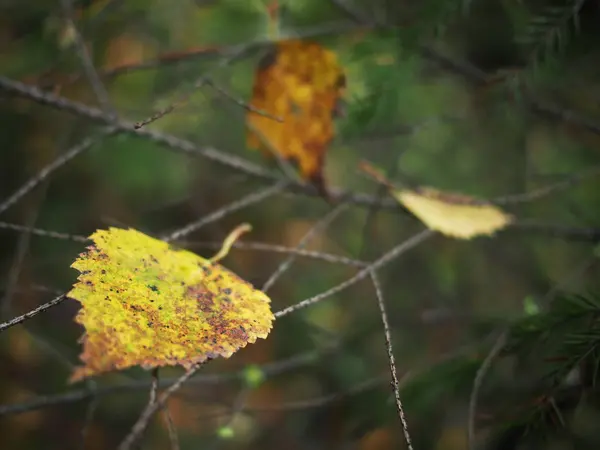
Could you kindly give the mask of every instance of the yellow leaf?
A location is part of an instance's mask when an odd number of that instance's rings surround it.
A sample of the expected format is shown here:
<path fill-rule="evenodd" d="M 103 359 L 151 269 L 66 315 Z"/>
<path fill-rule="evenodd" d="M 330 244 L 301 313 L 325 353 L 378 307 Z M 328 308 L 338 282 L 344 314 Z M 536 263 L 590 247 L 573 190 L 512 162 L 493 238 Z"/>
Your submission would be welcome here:
<path fill-rule="evenodd" d="M 491 235 L 505 227 L 511 222 L 512 218 L 496 206 L 463 195 L 446 193 L 430 188 L 422 188 L 417 191 L 407 190 L 396 190 L 391 192 L 397 199 L 402 204 L 425 224 L 428 228 L 458 239 L 469 239 L 481 235 Z"/>
<path fill-rule="evenodd" d="M 255 111 L 249 111 L 247 116 L 248 128 L 247 145 L 251 148 L 260 149 L 267 155 L 272 156 L 272 152 L 278 152 L 284 159 L 293 160 L 298 164 L 303 178 L 311 181 L 326 194 L 323 172 L 326 151 L 335 134 L 334 119 L 345 85 L 345 76 L 335 54 L 316 43 L 300 40 L 286 40 L 278 43 L 273 51 L 264 58 L 258 68 L 255 79 L 251 103 Z M 273 117 L 281 118 L 283 122 L 275 121 Z M 259 110 L 269 115 L 261 114 L 255 110 Z"/>
<path fill-rule="evenodd" d="M 187 368 L 215 357 L 230 357 L 234 352 L 259 338 L 266 338 L 272 327 L 273 315 L 270 309 L 270 299 L 263 293 L 215 261 L 225 255 L 221 251 L 214 260 L 208 260 L 188 251 L 173 248 L 167 243 L 132 229 L 111 228 L 97 231 L 89 237 L 95 243 L 71 265 L 82 273 L 68 296 L 80 302 L 82 307 L 75 320 L 84 326 L 82 361 L 84 365 L 75 369 L 70 381 L 77 381 L 86 377 L 139 365 L 145 368 L 173 365 L 180 365 Z M 231 238 L 226 241 L 225 249 L 231 245 Z"/>
<path fill-rule="evenodd" d="M 462 239 L 469 239 L 482 235 L 491 235 L 510 224 L 513 217 L 490 203 L 460 194 L 440 191 L 432 188 L 422 187 L 414 190 L 406 189 L 396 189 L 380 170 L 363 160 L 359 166 L 361 170 L 380 183 L 387 187 L 393 196 L 430 229 L 451 237 Z"/>

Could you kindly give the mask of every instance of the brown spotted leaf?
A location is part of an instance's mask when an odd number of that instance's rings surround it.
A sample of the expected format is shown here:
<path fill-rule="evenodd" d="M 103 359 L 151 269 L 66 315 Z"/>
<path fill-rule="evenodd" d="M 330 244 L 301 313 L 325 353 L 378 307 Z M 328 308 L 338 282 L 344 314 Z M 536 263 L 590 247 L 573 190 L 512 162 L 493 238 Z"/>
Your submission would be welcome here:
<path fill-rule="evenodd" d="M 272 326 L 273 315 L 270 309 L 270 299 L 263 293 L 221 265 L 185 250 L 175 249 L 165 242 L 153 238 L 133 229 L 97 230 L 90 238 L 94 243 L 71 266 L 81 272 L 78 281 L 67 295 L 81 303 L 82 307 L 75 320 L 84 326 L 82 361 L 84 365 L 73 372 L 71 381 L 81 380 L 86 377 L 139 365 L 145 368 L 173 365 L 180 365 L 186 368 L 216 357 L 228 357 L 244 346 L 268 335 Z"/>

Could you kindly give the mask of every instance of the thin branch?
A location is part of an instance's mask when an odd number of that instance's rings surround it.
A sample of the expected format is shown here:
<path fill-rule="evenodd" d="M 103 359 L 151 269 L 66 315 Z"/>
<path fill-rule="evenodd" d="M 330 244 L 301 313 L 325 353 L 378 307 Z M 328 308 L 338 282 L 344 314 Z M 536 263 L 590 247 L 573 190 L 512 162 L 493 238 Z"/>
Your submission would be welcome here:
<path fill-rule="evenodd" d="M 22 326 L 28 333 L 33 341 L 39 348 L 43 352 L 55 360 L 68 371 L 72 371 L 75 367 L 76 364 L 71 360 L 68 349 L 65 346 L 59 345 L 51 340 L 48 336 L 44 336 L 26 325 Z M 93 380 L 88 380 L 87 383 L 94 383 Z"/>
<path fill-rule="evenodd" d="M 475 377 L 469 400 L 468 417 L 467 429 L 468 445 L 468 450 L 474 450 L 476 445 L 475 438 L 475 425 L 477 406 L 480 390 L 484 380 L 492 366 L 493 363 L 504 347 L 507 341 L 508 335 L 508 331 L 504 329 L 498 337 L 484 360 L 478 370 Z"/>
<path fill-rule="evenodd" d="M 359 10 L 353 3 L 351 0 L 328 0 L 333 5 L 353 21 L 359 24 L 370 26 L 374 25 L 374 21 L 369 18 L 364 12 Z"/>
<path fill-rule="evenodd" d="M 298 184 L 302 184 L 303 182 L 298 172 L 289 159 L 283 157 L 281 153 L 265 135 L 262 131 L 257 128 L 250 120 L 244 120 L 245 126 L 248 132 L 252 133 L 259 141 L 263 148 L 269 152 L 269 155 L 273 157 L 285 178 Z"/>
<path fill-rule="evenodd" d="M 541 117 L 554 120 L 581 128 L 594 134 L 600 135 L 600 124 L 595 120 L 580 115 L 572 111 L 558 107 L 559 106 L 535 98 L 525 91 L 522 96 L 526 103 L 526 105 L 531 112 Z M 436 50 L 427 46 L 420 46 L 420 52 L 423 57 L 435 63 L 444 69 L 462 76 L 468 81 L 476 85 L 486 86 L 495 81 L 495 75 L 491 75 L 472 65 L 466 62 L 453 60 L 453 59 L 440 53 Z"/>
<path fill-rule="evenodd" d="M 209 147 L 199 147 L 191 142 L 173 136 L 150 130 L 136 130 L 134 123 L 119 120 L 115 120 L 98 109 L 50 93 L 44 92 L 35 87 L 4 77 L 0 75 L 0 89 L 12 94 L 27 98 L 41 104 L 61 110 L 104 124 L 112 125 L 117 132 L 122 132 L 136 135 L 164 145 L 168 148 L 192 155 L 200 155 L 208 159 L 249 175 L 273 181 L 278 179 L 274 175 L 257 165 L 238 157 L 224 153 Z"/>
<path fill-rule="evenodd" d="M 347 209 L 348 205 L 347 203 L 343 203 L 334 208 L 313 226 L 309 230 L 300 240 L 295 249 L 302 250 L 310 241 L 313 237 L 328 227 L 341 213 Z M 266 293 L 275 283 L 291 266 L 298 256 L 297 254 L 291 254 L 286 260 L 282 262 L 264 284 L 261 290 Z"/>
<path fill-rule="evenodd" d="M 83 389 L 72 390 L 64 393 L 37 397 L 29 401 L 11 405 L 0 405 L 0 416 L 14 414 L 19 414 L 54 406 L 82 401 L 90 398 L 130 392 L 148 389 L 150 383 L 149 379 L 108 386 L 97 387 L 89 386 Z M 325 352 L 313 351 L 304 353 L 262 365 L 260 370 L 268 379 L 315 363 L 315 357 Z M 245 379 L 245 371 L 231 372 L 201 375 L 190 380 L 189 384 L 215 384 L 228 383 Z M 160 380 L 158 388 L 167 388 L 177 381 L 177 377 Z"/>
<path fill-rule="evenodd" d="M 252 112 L 259 115 L 270 119 L 276 122 L 283 123 L 283 118 L 274 116 L 267 112 L 256 108 L 250 104 L 241 99 L 236 97 L 230 93 L 225 89 L 216 84 L 213 79 L 207 78 L 205 80 L 205 85 L 211 87 L 215 91 L 236 105 L 249 112 Z"/>
<path fill-rule="evenodd" d="M 589 242 L 594 243 L 600 242 L 600 228 L 592 227 L 593 228 L 575 227 L 557 224 L 551 224 L 533 220 L 522 220 L 510 225 L 505 229 L 498 233 L 501 234 L 514 232 L 523 233 L 531 233 L 548 237 L 553 237 L 566 240 L 573 241 Z"/>
<path fill-rule="evenodd" d="M 320 396 L 307 399 L 287 401 L 276 405 L 254 405 L 251 407 L 247 406 L 241 411 L 250 413 L 271 412 L 275 411 L 282 412 L 287 412 L 302 411 L 313 408 L 321 408 L 341 401 L 345 398 L 363 393 L 370 390 L 378 388 L 381 385 L 389 383 L 389 373 L 374 377 L 358 383 L 348 389 Z M 399 389 L 403 388 L 417 377 L 425 372 L 433 369 L 437 365 L 462 356 L 465 356 L 472 353 L 476 345 L 472 344 L 468 344 L 452 351 L 443 354 L 434 361 L 428 362 L 405 372 L 399 380 Z M 201 415 L 201 419 L 206 419 L 215 418 L 214 414 Z"/>
<path fill-rule="evenodd" d="M 499 205 L 507 205 L 532 202 L 548 196 L 557 192 L 568 189 L 586 178 L 596 175 L 600 172 L 600 166 L 596 166 L 570 175 L 555 183 L 535 189 L 531 191 L 520 194 L 509 195 L 493 198 L 489 202 Z"/>
<path fill-rule="evenodd" d="M 328 290 L 277 312 L 273 315 L 278 319 L 298 310 L 312 305 L 338 293 L 364 279 L 370 276 L 371 271 L 379 269 L 397 257 L 433 236 L 435 232 L 428 229 L 425 229 L 402 243 L 383 255 L 374 262 L 364 268 L 352 277 Z"/>
<path fill-rule="evenodd" d="M 127 63 L 108 68 L 100 68 L 97 70 L 100 77 L 109 79 L 141 71 L 159 69 L 170 65 L 211 56 L 219 56 L 222 52 L 222 48 L 218 47 L 197 47 L 184 50 L 168 52 L 158 55 L 155 59 L 144 61 L 137 63 Z M 66 80 L 56 85 L 62 88 L 80 80 L 84 74 L 82 73 L 74 73 L 67 76 Z M 55 86 L 54 84 L 43 83 L 44 88 L 51 88 Z"/>
<path fill-rule="evenodd" d="M 151 372 L 151 384 L 149 394 L 149 398 L 148 403 L 146 409 L 153 408 L 157 400 L 158 387 L 159 383 L 159 367 L 154 367 Z M 143 430 L 138 434 L 140 438 L 144 430 Z"/>
<path fill-rule="evenodd" d="M 78 115 L 101 123 L 112 124 L 114 128 L 113 132 L 123 132 L 130 133 L 157 143 L 164 145 L 169 149 L 193 155 L 200 156 L 247 175 L 270 182 L 282 180 L 278 176 L 242 158 L 227 154 L 210 147 L 198 147 L 194 143 L 169 135 L 146 129 L 135 130 L 132 123 L 120 121 L 113 121 L 100 110 L 49 93 L 45 93 L 34 87 L 0 76 L 0 89 L 15 95 L 28 98 L 38 103 L 43 104 Z M 517 231 L 534 231 L 539 234 L 570 240 L 596 241 L 600 240 L 600 228 L 587 228 L 569 227 L 560 225 L 539 223 L 532 227 L 530 223 L 523 223 L 518 221 L 508 226 L 506 230 Z M 378 205 L 384 209 L 411 214 L 396 201 L 390 198 L 379 202 L 372 196 L 362 193 L 351 192 L 338 189 L 330 189 L 331 198 L 335 201 L 344 200 L 358 206 Z M 321 195 L 313 185 L 290 182 L 286 189 L 290 194 L 321 197 Z"/>
<path fill-rule="evenodd" d="M 362 382 L 346 390 L 316 397 L 300 400 L 292 401 L 288 401 L 282 404 L 274 406 L 266 405 L 258 405 L 251 408 L 246 408 L 245 411 L 260 412 L 285 411 L 287 412 L 294 411 L 301 411 L 312 408 L 321 408 L 341 401 L 345 398 L 354 395 L 358 395 L 365 392 L 379 387 L 384 383 L 389 382 L 388 374 L 375 377 Z"/>
<path fill-rule="evenodd" d="M 14 318 L 6 322 L 0 324 L 0 333 L 15 325 L 17 325 L 36 316 L 37 315 L 61 303 L 65 300 L 66 296 L 63 294 L 54 299 L 20 316 Z"/>
<path fill-rule="evenodd" d="M 255 405 L 250 406 L 246 405 L 238 412 L 243 413 L 280 412 L 300 412 L 309 409 L 321 408 L 341 401 L 346 398 L 351 396 L 360 394 L 377 388 L 381 385 L 388 381 L 388 374 L 373 378 L 360 382 L 348 389 L 317 397 L 300 400 L 293 400 L 280 403 L 273 405 L 266 404 L 257 406 Z M 226 416 L 230 416 L 233 408 L 229 408 L 224 412 L 220 411 L 215 413 L 211 412 L 203 414 L 198 418 L 201 420 L 216 419 Z M 403 383 L 405 378 L 410 378 L 407 376 L 400 381 Z"/>
<path fill-rule="evenodd" d="M 8 274 L 8 278 L 4 294 L 0 299 L 0 318 L 5 318 L 11 313 L 12 307 L 12 299 L 14 292 L 17 287 L 23 263 L 28 251 L 30 243 L 31 233 L 24 233 L 19 236 L 16 253 Z M 39 212 L 39 208 L 46 193 L 46 189 L 45 188 L 41 194 L 40 200 L 32 212 L 27 220 L 29 226 L 35 225 Z M 47 187 L 46 183 L 43 187 Z"/>
<path fill-rule="evenodd" d="M 57 170 L 82 153 L 90 148 L 95 144 L 105 137 L 112 134 L 117 130 L 112 127 L 106 129 L 98 135 L 84 139 L 84 140 L 70 149 L 46 166 L 14 193 L 0 204 L 0 215 L 19 201 L 23 197 L 44 181 Z"/>
<path fill-rule="evenodd" d="M 189 369 L 172 385 L 158 398 L 158 400 L 148 405 L 132 428 L 130 432 L 116 449 L 121 450 L 129 450 L 141 435 L 147 427 L 149 422 L 153 416 L 166 402 L 171 395 L 176 391 L 201 368 L 203 364 L 196 364 Z"/>
<path fill-rule="evenodd" d="M 148 407 L 152 406 L 155 402 L 156 404 L 159 382 L 159 370 L 158 368 L 154 368 L 151 372 L 151 383 L 149 396 Z"/>
<path fill-rule="evenodd" d="M 247 47 L 240 47 L 237 51 L 225 57 L 214 67 L 209 70 L 195 81 L 193 88 L 189 91 L 180 96 L 177 100 L 165 108 L 157 112 L 143 120 L 135 123 L 134 128 L 138 130 L 148 125 L 170 113 L 187 103 L 194 93 L 209 82 L 208 75 L 218 69 L 226 66 L 247 52 Z"/>
<path fill-rule="evenodd" d="M 524 97 L 530 111 L 542 117 L 555 120 L 582 128 L 595 134 L 600 134 L 600 124 L 595 120 L 576 114 L 575 112 L 564 109 L 550 103 L 534 98 L 528 93 L 524 93 Z M 446 70 L 460 75 L 473 84 L 485 86 L 493 82 L 497 77 L 493 74 L 488 74 L 482 70 L 466 62 L 458 61 L 446 56 L 429 46 L 423 45 L 418 48 L 421 56 L 433 62 Z M 348 0 L 329 0 L 356 22 L 366 26 L 372 26 L 374 21 L 360 12 L 354 7 L 348 4 Z M 394 28 L 394 25 L 380 25 L 380 28 Z"/>
<path fill-rule="evenodd" d="M 243 412 L 246 408 L 246 403 L 248 396 L 250 392 L 250 388 L 246 386 L 240 390 L 227 414 L 228 414 L 228 419 L 226 424 L 219 428 L 230 427 L 237 414 Z M 223 441 L 219 436 L 216 436 L 209 445 L 205 446 L 209 450 L 216 450 Z"/>
<path fill-rule="evenodd" d="M 287 181 L 282 181 L 270 187 L 254 192 L 239 199 L 196 221 L 170 233 L 161 238 L 167 242 L 170 242 L 186 236 L 195 231 L 208 224 L 221 219 L 227 215 L 238 210 L 262 201 L 282 191 L 287 185 Z"/>
<path fill-rule="evenodd" d="M 87 237 L 79 235 L 65 233 L 48 230 L 16 224 L 0 221 L 0 229 L 5 229 L 14 231 L 22 233 L 28 233 L 32 235 L 62 240 L 67 240 L 76 242 L 80 242 L 84 243 L 90 241 Z"/>
<path fill-rule="evenodd" d="M 334 264 L 346 265 L 356 267 L 363 267 L 368 265 L 368 262 L 361 261 L 343 256 L 322 252 L 313 251 L 259 242 L 246 241 L 234 243 L 231 247 L 239 250 L 268 252 L 275 253 L 296 255 L 300 257 L 310 258 L 323 261 Z M 179 244 L 188 248 L 200 247 L 204 248 L 219 249 L 223 243 L 215 242 L 209 242 L 187 241 L 178 241 Z"/>
<path fill-rule="evenodd" d="M 99 76 L 95 68 L 82 36 L 74 20 L 75 14 L 73 8 L 73 0 L 61 0 L 61 4 L 66 17 L 67 22 L 73 33 L 73 40 L 77 54 L 80 60 L 85 74 L 88 79 L 100 106 L 102 110 L 115 119 L 117 114 L 111 104 L 108 93 Z"/>
<path fill-rule="evenodd" d="M 363 226 L 361 234 L 361 247 L 358 256 L 358 260 L 364 260 L 369 258 L 369 248 L 367 244 L 369 233 L 374 225 L 380 208 L 376 203 L 368 207 L 367 214 Z M 387 180 L 395 178 L 400 166 L 399 161 L 404 152 L 405 151 L 400 151 L 393 159 L 394 162 L 386 175 Z M 385 183 L 379 183 L 375 194 L 378 201 L 378 204 L 387 195 L 389 188 Z"/>
<path fill-rule="evenodd" d="M 157 69 L 179 63 L 212 56 L 228 57 L 245 54 L 253 50 L 293 38 L 305 39 L 347 32 L 359 31 L 367 27 L 359 26 L 352 22 L 346 21 L 337 21 L 318 25 L 299 30 L 292 30 L 289 34 L 283 34 L 276 39 L 266 38 L 230 46 L 193 48 L 165 53 L 155 59 L 131 64 L 124 64 L 116 67 L 98 70 L 100 77 L 112 78 L 140 71 Z M 78 81 L 85 74 L 79 73 L 68 75 L 67 80 L 59 85 L 63 87 Z M 44 85 L 45 88 L 52 88 L 54 85 Z"/>
<path fill-rule="evenodd" d="M 86 440 L 93 421 L 94 416 L 97 410 L 99 400 L 97 396 L 93 396 L 90 401 L 86 410 L 84 425 L 82 428 L 81 433 L 80 449 L 84 450 L 85 448 Z"/>
<path fill-rule="evenodd" d="M 386 349 L 388 356 L 389 366 L 392 379 L 391 384 L 394 394 L 397 412 L 401 422 L 404 436 L 408 450 L 413 450 L 412 441 L 408 429 L 408 425 L 404 410 L 400 396 L 400 382 L 397 373 L 391 338 L 390 328 L 384 300 L 380 282 L 375 270 L 371 270 L 370 276 L 376 295 L 378 305 L 383 325 Z"/>
<path fill-rule="evenodd" d="M 171 450 L 180 450 L 179 440 L 176 428 L 169 410 L 167 405 L 165 405 L 162 411 L 165 422 L 167 429 Z"/>
<path fill-rule="evenodd" d="M 302 183 L 302 180 L 298 172 L 291 163 L 289 159 L 284 158 L 281 153 L 265 135 L 262 131 L 257 128 L 250 120 L 245 120 L 245 126 L 248 131 L 252 133 L 259 141 L 262 146 L 268 151 L 270 156 L 273 157 L 284 176 L 288 179 L 298 184 Z"/>
<path fill-rule="evenodd" d="M 324 261 L 333 264 L 337 264 L 358 267 L 363 267 L 367 265 L 367 262 L 361 261 L 344 256 L 323 252 L 295 248 L 260 242 L 245 241 L 232 243 L 232 248 L 244 251 L 254 251 L 294 255 L 301 257 Z M 14 224 L 0 221 L 0 229 L 6 229 L 54 239 L 66 240 L 83 243 L 89 242 L 89 238 L 85 236 L 35 228 L 22 225 Z M 218 249 L 222 247 L 222 242 L 212 242 L 180 240 L 176 240 L 177 244 L 183 247 L 190 248 L 201 248 Z"/>
<path fill-rule="evenodd" d="M 526 101 L 527 106 L 530 111 L 544 118 L 548 118 L 579 127 L 595 134 L 600 134 L 600 124 L 595 120 L 579 115 L 575 112 L 564 109 L 550 103 L 535 98 L 525 92 L 523 97 Z M 476 85 L 487 86 L 497 78 L 494 74 L 489 74 L 478 68 L 466 62 L 458 61 L 446 56 L 429 46 L 423 45 L 418 48 L 422 57 L 436 64 L 444 69 L 462 76 L 468 81 Z M 354 21 L 364 26 L 373 27 L 375 21 L 358 10 L 346 0 L 329 0 Z M 379 28 L 394 29 L 394 25 L 380 24 Z"/>

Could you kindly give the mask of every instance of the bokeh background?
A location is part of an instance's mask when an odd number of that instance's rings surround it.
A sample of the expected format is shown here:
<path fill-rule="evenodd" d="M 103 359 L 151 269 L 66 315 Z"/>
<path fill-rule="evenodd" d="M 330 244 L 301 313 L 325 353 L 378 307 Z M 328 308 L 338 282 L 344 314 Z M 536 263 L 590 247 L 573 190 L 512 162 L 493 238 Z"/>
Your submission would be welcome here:
<path fill-rule="evenodd" d="M 117 115 L 121 121 L 137 122 L 187 96 L 185 103 L 144 129 L 185 140 L 202 150 L 239 157 L 280 176 L 276 167 L 246 147 L 245 108 L 231 99 L 248 103 L 258 61 L 275 40 L 290 37 L 313 39 L 335 52 L 346 72 L 345 116 L 337 119 L 337 135 L 328 152 L 325 174 L 331 187 L 361 194 L 330 224 L 314 235 L 305 249 L 359 260 L 372 260 L 422 230 L 424 226 L 392 202 L 388 195 L 356 168 L 362 159 L 378 165 L 398 184 L 425 185 L 491 199 L 557 186 L 545 195 L 525 197 L 504 206 L 520 220 L 494 237 L 460 241 L 437 235 L 405 253 L 380 271 L 404 405 L 415 449 L 465 449 L 474 377 L 504 328 L 528 316 L 543 313 L 556 295 L 597 293 L 600 281 L 595 245 L 600 238 L 600 178 L 588 172 L 600 163 L 599 9 L 595 1 L 319 0 L 153 0 L 23 1 L 0 0 L 0 204 L 86 138 L 100 135 L 103 123 L 11 89 L 10 80 Z M 278 320 L 269 338 L 250 346 L 226 360 L 212 361 L 168 403 L 181 448 L 376 449 L 406 448 L 392 393 L 381 315 L 368 278 L 330 298 Z M 150 134 L 127 132 L 106 136 L 41 181 L 38 186 L 2 212 L 0 226 L 1 322 L 30 310 L 69 289 L 78 274 L 69 266 L 86 245 L 76 238 L 110 226 L 132 227 L 155 236 L 175 230 L 273 184 L 273 180 L 228 166 Z M 73 322 L 78 303 L 70 300 L 0 335 L 0 448 L 10 450 L 85 448 L 91 450 L 115 449 L 148 401 L 150 374 L 138 368 L 70 386 L 66 379 L 78 363 L 80 327 Z M 179 244 L 207 257 L 238 223 L 251 222 L 253 230 L 223 263 L 259 288 L 288 256 L 283 248 L 294 248 L 333 208 L 308 187 L 292 188 L 222 216 L 185 237 Z M 492 440 L 530 399 L 544 360 L 525 371 L 509 356 L 496 358 L 481 387 L 475 421 L 480 448 L 597 448 L 600 443 L 592 383 L 582 407 L 581 395 L 545 427 L 550 439 L 529 447 L 519 439 Z M 312 255 L 299 256 L 269 292 L 274 312 L 322 292 L 352 276 L 358 268 Z M 165 449 L 172 445 L 164 416 L 158 415 L 145 435 L 141 449 Z M 182 370 L 168 368 L 159 375 L 166 384 Z M 273 35 L 272 14 L 278 5 L 279 35 Z M 86 47 L 93 75 L 86 73 L 81 47 Z M 221 89 L 195 84 L 205 76 Z M 31 227 L 70 236 L 31 233 Z"/>

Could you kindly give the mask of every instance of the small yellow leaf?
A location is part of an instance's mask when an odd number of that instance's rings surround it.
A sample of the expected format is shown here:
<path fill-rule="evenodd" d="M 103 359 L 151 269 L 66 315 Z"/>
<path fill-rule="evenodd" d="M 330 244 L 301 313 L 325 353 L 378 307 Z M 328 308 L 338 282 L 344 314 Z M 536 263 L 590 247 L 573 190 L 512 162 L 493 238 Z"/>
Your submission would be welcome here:
<path fill-rule="evenodd" d="M 77 381 L 86 377 L 138 365 L 147 368 L 171 365 L 191 366 L 219 356 L 227 358 L 244 346 L 268 335 L 274 318 L 270 308 L 270 300 L 265 294 L 214 261 L 208 260 L 188 251 L 173 248 L 167 243 L 132 229 L 97 230 L 90 238 L 95 243 L 71 265 L 82 273 L 68 296 L 80 302 L 82 307 L 75 320 L 84 326 L 82 361 L 84 365 L 75 369 L 70 381 Z M 247 230 L 247 225 L 234 230 L 234 235 Z M 231 245 L 232 238 L 227 238 L 224 248 L 225 252 Z M 225 256 L 222 250 L 215 259 Z"/>
<path fill-rule="evenodd" d="M 382 171 L 364 160 L 359 165 L 361 170 L 375 180 L 388 188 L 391 194 L 413 214 L 423 222 L 429 229 L 437 231 L 448 236 L 460 239 L 470 239 L 476 236 L 485 235 L 491 235 L 510 224 L 513 217 L 490 203 L 461 194 L 440 191 L 432 188 L 422 187 L 414 190 L 406 189 L 397 189 L 385 176 Z"/>
<path fill-rule="evenodd" d="M 464 195 L 446 193 L 430 188 L 422 188 L 417 191 L 409 190 L 392 190 L 394 197 L 425 224 L 428 228 L 458 239 L 469 239 L 481 235 L 491 235 L 505 227 L 511 222 L 512 217 L 493 205 Z"/>

